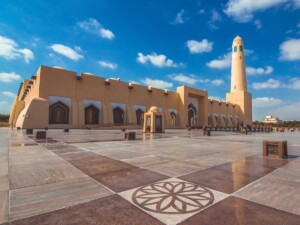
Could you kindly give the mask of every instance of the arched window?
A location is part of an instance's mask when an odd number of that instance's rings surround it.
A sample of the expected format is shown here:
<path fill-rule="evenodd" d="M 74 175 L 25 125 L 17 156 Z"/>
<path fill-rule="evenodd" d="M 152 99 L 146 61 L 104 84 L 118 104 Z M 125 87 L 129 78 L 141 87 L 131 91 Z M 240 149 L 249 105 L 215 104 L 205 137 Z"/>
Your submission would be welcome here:
<path fill-rule="evenodd" d="M 117 125 L 123 125 L 124 123 L 124 112 L 121 108 L 117 107 L 114 109 L 113 110 L 114 124 Z"/>
<path fill-rule="evenodd" d="M 176 114 L 173 112 L 171 112 L 170 115 L 171 119 L 171 123 L 172 127 L 175 127 L 176 125 Z"/>
<path fill-rule="evenodd" d="M 234 52 L 237 52 L 237 46 L 234 46 Z"/>
<path fill-rule="evenodd" d="M 142 125 L 143 124 L 144 116 L 144 112 L 140 109 L 136 110 L 137 125 Z"/>
<path fill-rule="evenodd" d="M 85 108 L 85 124 L 99 124 L 99 109 L 93 105 L 91 105 Z"/>
<path fill-rule="evenodd" d="M 241 53 L 243 50 L 243 46 L 239 46 Z"/>
<path fill-rule="evenodd" d="M 197 115 L 197 111 L 196 107 L 192 104 L 189 104 L 188 107 L 188 126 L 195 126 L 197 125 L 197 121 L 196 117 Z"/>
<path fill-rule="evenodd" d="M 59 101 L 59 102 L 56 103 L 51 105 L 49 108 L 49 124 L 68 124 L 69 122 L 69 109 L 66 105 Z"/>

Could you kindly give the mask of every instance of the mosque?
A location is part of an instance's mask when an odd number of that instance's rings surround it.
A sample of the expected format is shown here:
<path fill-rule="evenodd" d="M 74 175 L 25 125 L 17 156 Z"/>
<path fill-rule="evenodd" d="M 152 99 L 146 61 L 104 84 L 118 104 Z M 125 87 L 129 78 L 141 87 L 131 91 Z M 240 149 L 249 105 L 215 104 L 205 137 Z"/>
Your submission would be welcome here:
<path fill-rule="evenodd" d="M 25 128 L 94 128 L 124 126 L 137 128 L 143 126 L 144 115 L 152 106 L 156 106 L 163 117 L 165 128 L 183 128 L 187 126 L 234 127 L 241 121 L 246 125 L 252 125 L 252 95 L 247 90 L 243 39 L 238 36 L 233 40 L 232 49 L 231 86 L 230 93 L 226 93 L 226 101 L 209 99 L 207 91 L 184 86 L 178 87 L 176 92 L 159 89 L 149 86 L 144 86 L 134 83 L 129 83 L 114 79 L 107 79 L 88 73 L 82 73 L 78 76 L 76 72 L 69 71 L 59 67 L 40 66 L 35 75 L 29 80 L 25 80 L 21 83 L 19 91 L 12 106 L 10 114 L 10 124 L 16 127 Z"/>

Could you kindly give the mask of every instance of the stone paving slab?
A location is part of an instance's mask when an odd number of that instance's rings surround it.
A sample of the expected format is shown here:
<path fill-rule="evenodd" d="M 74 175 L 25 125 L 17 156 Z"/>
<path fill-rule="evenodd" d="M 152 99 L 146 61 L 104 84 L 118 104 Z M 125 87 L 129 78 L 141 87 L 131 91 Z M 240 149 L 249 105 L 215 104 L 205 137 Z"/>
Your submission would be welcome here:
<path fill-rule="evenodd" d="M 104 197 L 113 194 L 103 186 L 94 180 L 87 177 L 83 178 L 54 183 L 42 185 L 19 189 L 11 190 L 10 195 L 10 219 L 15 220 L 55 210 L 85 202 L 95 199 Z"/>
<path fill-rule="evenodd" d="M 9 192 L 7 191 L 1 191 L 0 194 L 0 224 L 5 223 L 3 222 L 8 222 L 9 220 Z"/>

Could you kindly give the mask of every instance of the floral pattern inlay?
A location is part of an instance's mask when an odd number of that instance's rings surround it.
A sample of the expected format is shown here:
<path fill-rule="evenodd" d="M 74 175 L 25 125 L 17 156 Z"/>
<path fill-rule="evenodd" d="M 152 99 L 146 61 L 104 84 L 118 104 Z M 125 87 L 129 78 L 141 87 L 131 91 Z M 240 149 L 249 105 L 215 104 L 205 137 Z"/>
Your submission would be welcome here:
<path fill-rule="evenodd" d="M 133 202 L 140 207 L 148 211 L 165 214 L 182 214 L 195 212 L 200 210 L 213 203 L 214 199 L 214 196 L 212 192 L 206 188 L 198 185 L 187 182 L 173 181 L 169 181 L 165 182 L 159 182 L 139 188 L 133 193 L 132 198 Z"/>

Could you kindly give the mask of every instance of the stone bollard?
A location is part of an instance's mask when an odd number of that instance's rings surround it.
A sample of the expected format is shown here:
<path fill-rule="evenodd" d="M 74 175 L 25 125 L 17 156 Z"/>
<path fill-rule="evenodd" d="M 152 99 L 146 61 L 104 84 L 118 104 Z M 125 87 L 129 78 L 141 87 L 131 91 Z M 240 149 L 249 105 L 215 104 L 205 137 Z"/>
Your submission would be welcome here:
<path fill-rule="evenodd" d="M 36 134 L 36 139 L 46 139 L 46 131 L 37 131 Z"/>
<path fill-rule="evenodd" d="M 283 158 L 287 158 L 288 156 L 287 141 L 263 141 L 263 156 L 266 157 L 272 157 Z"/>
<path fill-rule="evenodd" d="M 33 129 L 26 129 L 26 135 L 31 134 L 33 134 Z"/>
<path fill-rule="evenodd" d="M 64 128 L 63 132 L 64 131 L 65 132 L 69 132 L 69 129 L 68 128 Z"/>
<path fill-rule="evenodd" d="M 136 132 L 126 132 L 125 135 L 125 140 L 136 140 Z"/>

